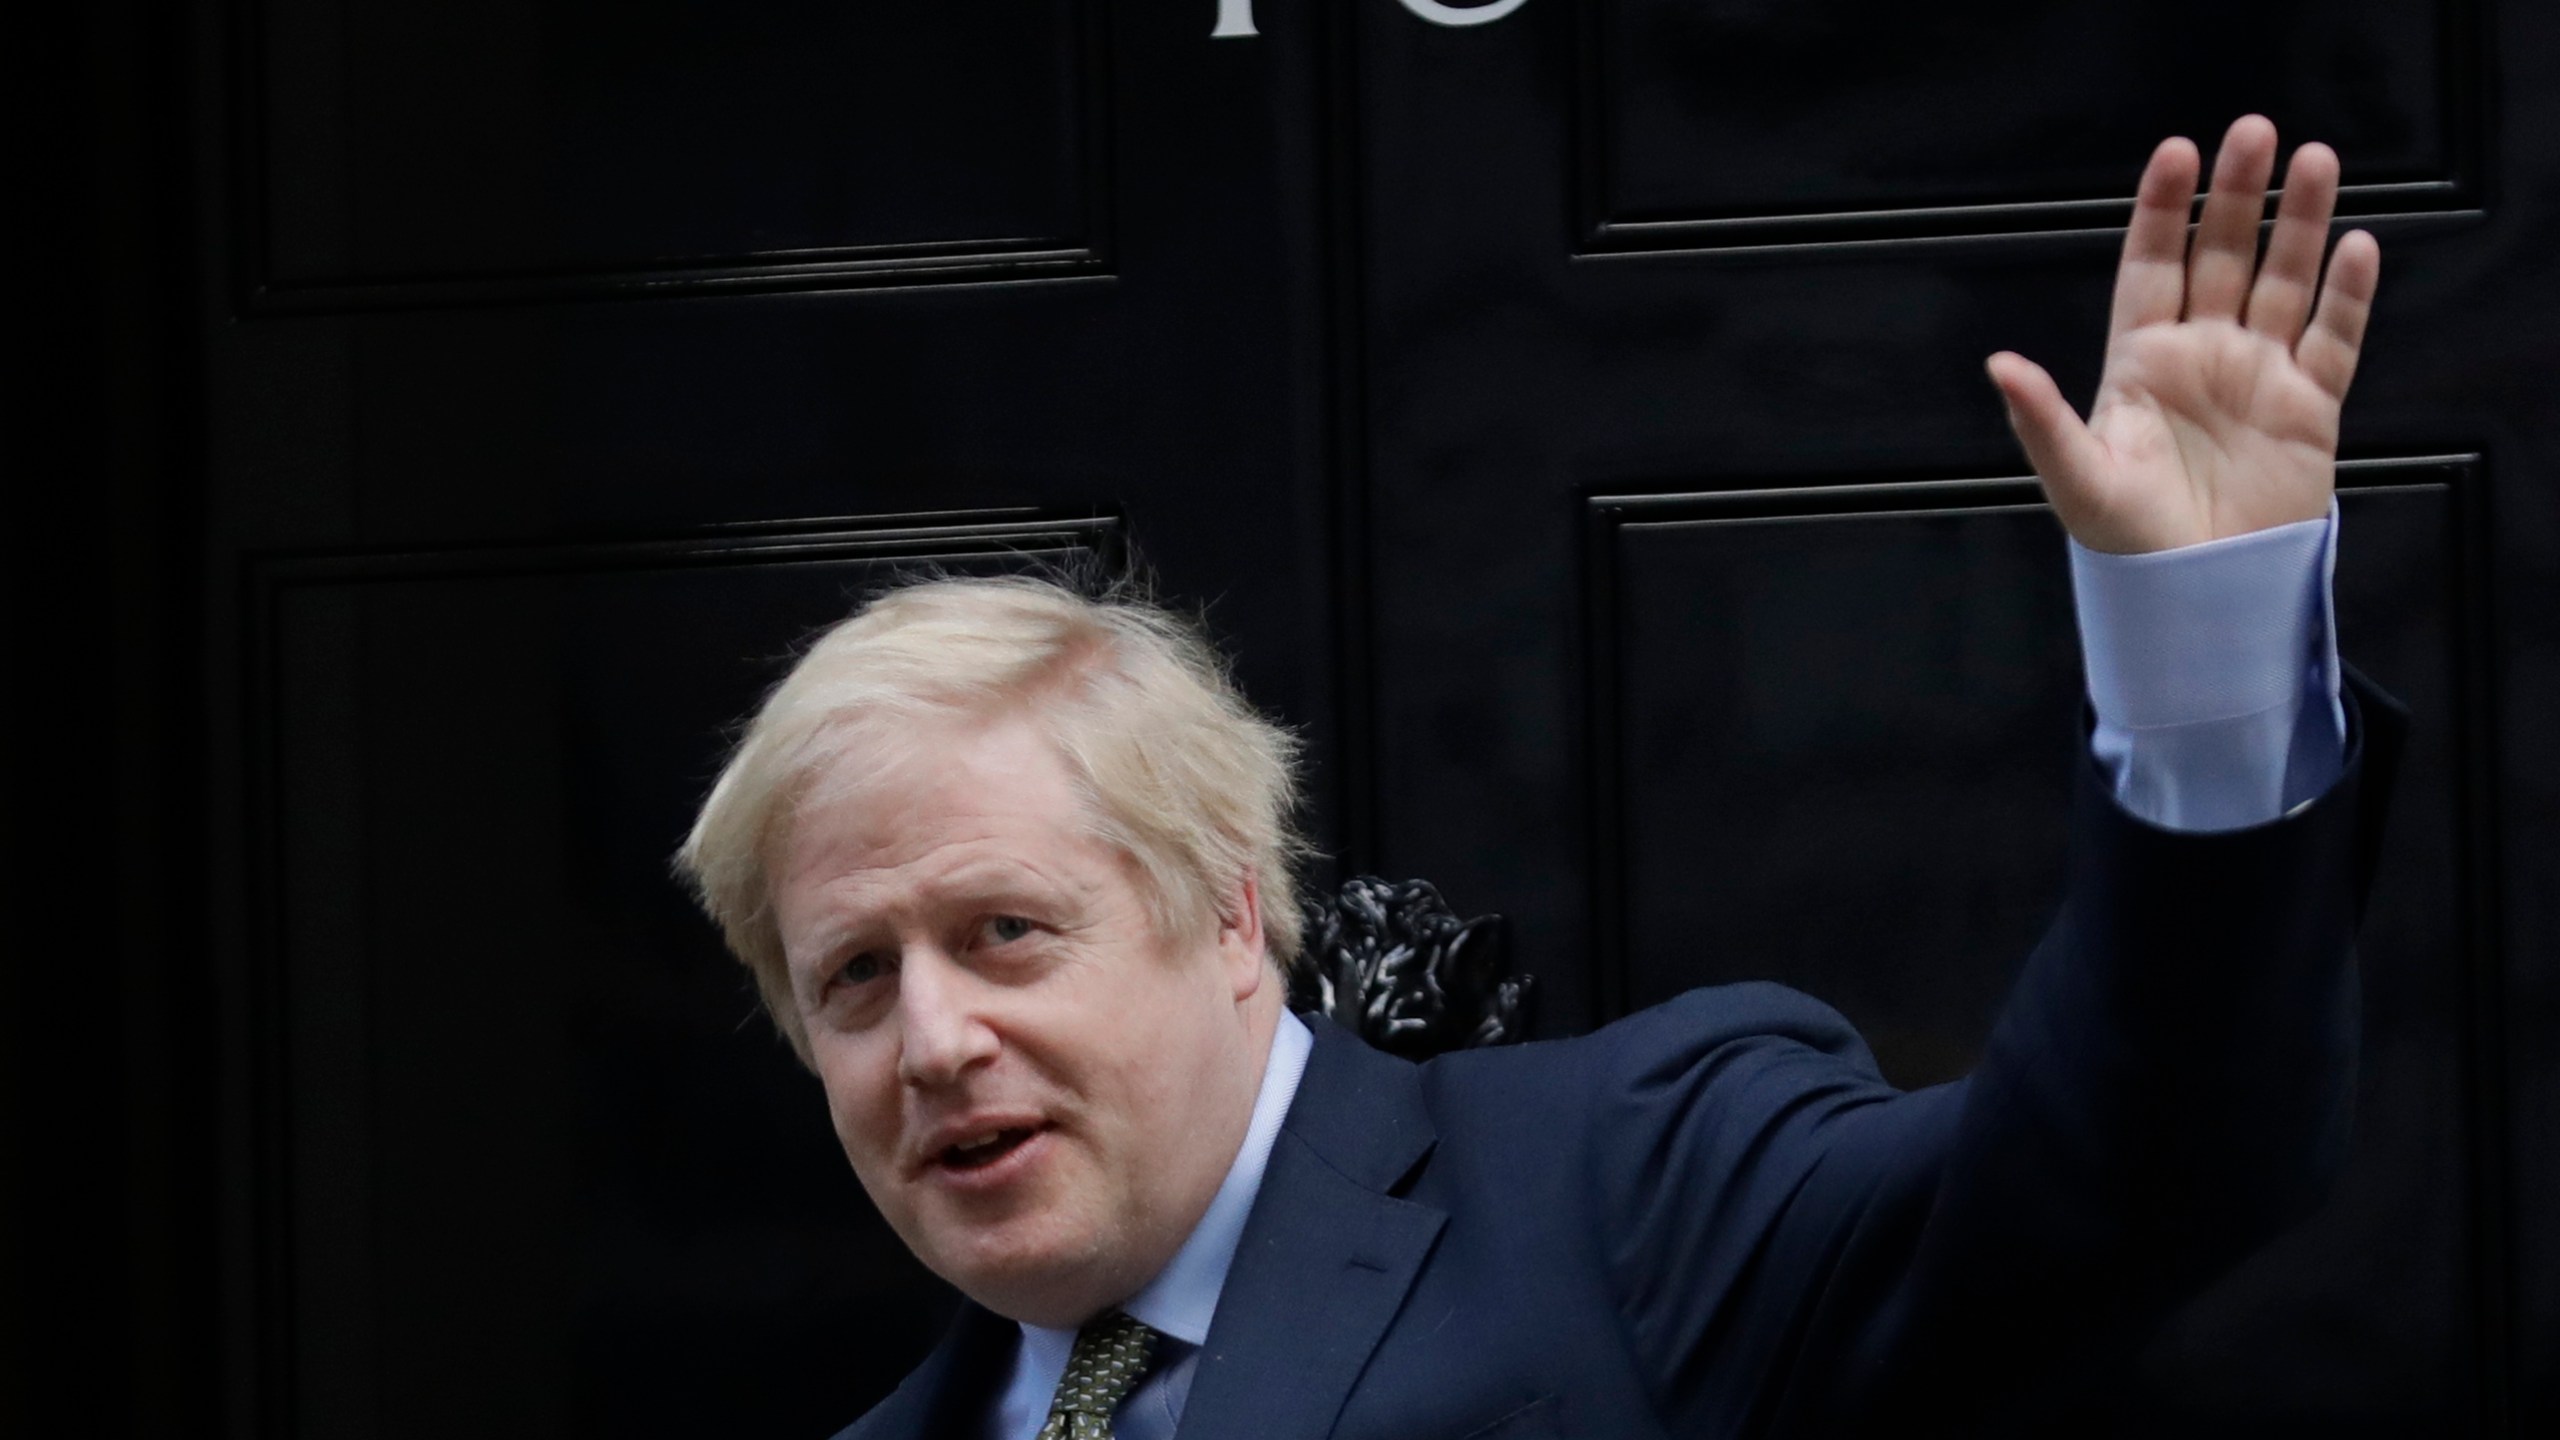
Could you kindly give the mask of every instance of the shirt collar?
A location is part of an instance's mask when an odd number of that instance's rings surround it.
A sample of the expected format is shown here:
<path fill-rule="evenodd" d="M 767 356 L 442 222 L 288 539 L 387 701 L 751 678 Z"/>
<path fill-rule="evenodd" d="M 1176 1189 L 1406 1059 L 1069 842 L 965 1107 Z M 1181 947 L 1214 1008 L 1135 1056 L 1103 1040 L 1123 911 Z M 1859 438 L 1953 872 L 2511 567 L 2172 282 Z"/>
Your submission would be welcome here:
<path fill-rule="evenodd" d="M 1247 1132 L 1226 1177 L 1189 1237 L 1157 1277 L 1119 1308 L 1165 1335 L 1195 1346 L 1204 1342 L 1246 1221 L 1266 1171 L 1269 1155 L 1305 1070 L 1313 1035 L 1303 1021 L 1284 1010 L 1276 1027 Z M 1025 1357 L 1051 1352 L 1063 1357 L 1072 1346 L 1075 1331 L 1050 1329 L 1023 1324 Z"/>

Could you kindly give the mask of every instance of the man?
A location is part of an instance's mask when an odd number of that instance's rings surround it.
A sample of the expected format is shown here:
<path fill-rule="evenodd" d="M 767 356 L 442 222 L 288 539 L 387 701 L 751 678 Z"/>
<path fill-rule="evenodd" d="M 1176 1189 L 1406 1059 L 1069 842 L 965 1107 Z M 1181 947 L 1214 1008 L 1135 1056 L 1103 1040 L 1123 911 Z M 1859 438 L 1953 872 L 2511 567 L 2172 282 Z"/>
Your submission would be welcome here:
<path fill-rule="evenodd" d="M 2347 235 L 2320 279 L 2338 164 L 2325 146 L 2296 151 L 2262 266 L 2255 245 L 2276 133 L 2250 116 L 2227 134 L 2193 247 L 2186 226 L 2200 157 L 2181 139 L 2154 152 L 2127 237 L 2100 400 L 2084 426 L 2039 367 L 2004 352 L 1988 368 L 2069 532 L 2097 723 L 2077 809 L 2069 894 L 1969 1081 L 1905 1095 L 1885 1085 L 1844 1021 L 1770 985 L 1698 991 L 1580 1039 L 1403 1063 L 1285 1012 L 1280 972 L 1296 951 L 1291 740 L 1244 705 L 1203 643 L 1159 612 L 1020 582 L 943 582 L 892 592 L 822 638 L 760 710 L 680 858 L 826 1095 L 838 1135 L 869 1195 L 919 1257 L 972 1301 L 943 1347 L 849 1436 L 1463 1436 L 1919 1433 L 2036 1421 L 2073 1382 L 2313 1200 L 2341 1149 L 2355 1043 L 2350 943 L 2388 750 L 2372 698 L 2341 687 L 2326 610 L 2336 426 L 2379 271 L 2371 236 Z"/>

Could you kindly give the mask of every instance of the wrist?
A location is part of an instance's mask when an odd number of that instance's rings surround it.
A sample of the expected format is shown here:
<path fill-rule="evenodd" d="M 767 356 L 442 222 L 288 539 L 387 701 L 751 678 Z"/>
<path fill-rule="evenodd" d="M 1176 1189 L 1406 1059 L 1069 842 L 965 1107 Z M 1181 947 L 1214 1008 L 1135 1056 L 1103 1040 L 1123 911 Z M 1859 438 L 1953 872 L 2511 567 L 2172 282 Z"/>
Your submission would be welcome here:
<path fill-rule="evenodd" d="M 2151 729 L 2224 720 L 2298 703 L 2306 675 L 2329 641 L 2325 596 L 2332 523 L 2325 515 L 2167 549 L 2128 554 L 2104 553 L 2073 538 L 2070 557 L 2090 698 L 2103 721 L 2130 729 Z"/>

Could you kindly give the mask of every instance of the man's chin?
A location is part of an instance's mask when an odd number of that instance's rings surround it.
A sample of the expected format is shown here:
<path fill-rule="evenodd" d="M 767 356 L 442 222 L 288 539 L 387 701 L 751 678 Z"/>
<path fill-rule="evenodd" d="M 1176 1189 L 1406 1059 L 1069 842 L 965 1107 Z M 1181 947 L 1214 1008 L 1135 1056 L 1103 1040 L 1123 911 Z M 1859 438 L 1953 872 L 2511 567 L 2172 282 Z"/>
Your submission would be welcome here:
<path fill-rule="evenodd" d="M 971 1300 L 1001 1317 L 1036 1326 L 1073 1329 L 1125 1296 L 1113 1284 L 1097 1278 L 1096 1267 L 1051 1263 L 972 1267 L 963 1271 L 943 1272 L 943 1276 Z"/>
<path fill-rule="evenodd" d="M 1120 1270 L 1099 1238 L 1052 1215 L 1019 1217 L 1014 1223 L 965 1227 L 962 1233 L 941 1235 L 927 1255 L 932 1269 L 976 1303 L 1005 1318 L 1044 1327 L 1071 1328 L 1125 1296 Z"/>

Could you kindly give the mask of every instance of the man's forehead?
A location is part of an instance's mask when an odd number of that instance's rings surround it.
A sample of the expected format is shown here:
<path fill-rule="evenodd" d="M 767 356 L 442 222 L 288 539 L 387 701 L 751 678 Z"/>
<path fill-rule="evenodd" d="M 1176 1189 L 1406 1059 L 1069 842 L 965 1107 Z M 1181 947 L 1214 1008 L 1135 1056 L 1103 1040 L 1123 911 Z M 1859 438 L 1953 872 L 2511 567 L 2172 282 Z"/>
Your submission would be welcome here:
<path fill-rule="evenodd" d="M 794 830 L 780 878 L 783 884 L 815 884 L 849 895 L 873 889 L 902 889 L 927 884 L 943 889 L 982 888 L 1055 877 L 1093 843 L 1074 815 L 1054 816 L 997 802 L 971 807 L 922 805 L 874 808 L 857 803 L 826 807 L 803 815 Z"/>
<path fill-rule="evenodd" d="M 951 890 L 999 888 L 1033 882 L 1074 889 L 1093 883 L 1089 873 L 1111 866 L 1118 852 L 1098 835 L 1080 795 L 1045 740 L 1026 730 L 986 733 L 918 747 L 891 766 L 855 768 L 805 797 L 792 824 L 777 875 L 783 885 L 814 883 L 849 893 L 877 887 L 902 888 L 928 883 Z"/>
<path fill-rule="evenodd" d="M 1027 723 L 956 718 L 944 726 L 909 725 L 887 734 L 852 737 L 806 781 L 796 802 L 788 841 L 795 852 L 871 847 L 890 852 L 950 835 L 1072 826 L 1082 817 L 1078 796 L 1054 747 Z"/>

